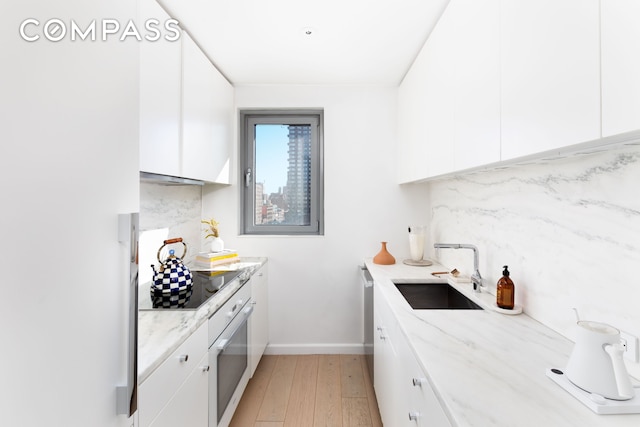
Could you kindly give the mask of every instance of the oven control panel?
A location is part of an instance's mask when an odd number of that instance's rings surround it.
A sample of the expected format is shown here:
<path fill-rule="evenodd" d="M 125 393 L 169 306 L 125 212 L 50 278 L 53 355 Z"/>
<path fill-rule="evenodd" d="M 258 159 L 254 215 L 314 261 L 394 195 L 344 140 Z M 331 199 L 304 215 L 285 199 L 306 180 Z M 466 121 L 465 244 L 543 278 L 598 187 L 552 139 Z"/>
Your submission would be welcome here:
<path fill-rule="evenodd" d="M 251 288 L 248 281 L 247 282 L 220 307 L 208 320 L 208 342 L 210 346 L 224 330 L 225 328 L 241 310 L 244 305 L 251 299 Z"/>

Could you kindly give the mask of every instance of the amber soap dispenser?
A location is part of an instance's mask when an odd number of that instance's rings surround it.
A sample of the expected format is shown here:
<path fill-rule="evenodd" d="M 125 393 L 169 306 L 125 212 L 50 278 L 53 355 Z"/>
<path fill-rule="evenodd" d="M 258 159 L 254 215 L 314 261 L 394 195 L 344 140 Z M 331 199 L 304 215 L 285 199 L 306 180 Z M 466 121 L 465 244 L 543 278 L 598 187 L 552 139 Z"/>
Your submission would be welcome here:
<path fill-rule="evenodd" d="M 496 303 L 499 308 L 512 310 L 514 307 L 514 297 L 515 291 L 513 282 L 510 278 L 510 273 L 508 270 L 508 266 L 504 265 L 503 275 L 497 283 Z"/>

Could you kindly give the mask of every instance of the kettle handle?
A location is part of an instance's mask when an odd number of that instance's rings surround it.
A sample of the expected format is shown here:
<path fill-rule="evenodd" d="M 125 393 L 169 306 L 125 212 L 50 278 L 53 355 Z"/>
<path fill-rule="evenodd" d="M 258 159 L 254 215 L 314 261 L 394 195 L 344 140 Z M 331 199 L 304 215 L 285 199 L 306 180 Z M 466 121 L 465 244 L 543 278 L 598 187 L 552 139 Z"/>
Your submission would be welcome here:
<path fill-rule="evenodd" d="M 619 399 L 626 400 L 630 399 L 634 397 L 634 392 L 623 360 L 623 356 L 624 349 L 621 344 L 618 343 L 614 344 L 609 344 L 603 346 L 606 353 L 610 356 L 612 363 L 619 396 Z"/>
<path fill-rule="evenodd" d="M 187 252 L 187 246 L 186 244 L 180 236 L 179 238 L 175 238 L 166 240 L 162 243 L 165 243 L 160 247 L 158 251 L 157 256 L 158 261 L 162 264 L 162 261 L 160 257 L 161 256 L 161 252 L 164 247 L 169 244 L 177 243 L 181 243 L 183 244 L 183 248 L 184 250 L 182 256 L 179 258 L 184 259 L 185 256 Z"/>

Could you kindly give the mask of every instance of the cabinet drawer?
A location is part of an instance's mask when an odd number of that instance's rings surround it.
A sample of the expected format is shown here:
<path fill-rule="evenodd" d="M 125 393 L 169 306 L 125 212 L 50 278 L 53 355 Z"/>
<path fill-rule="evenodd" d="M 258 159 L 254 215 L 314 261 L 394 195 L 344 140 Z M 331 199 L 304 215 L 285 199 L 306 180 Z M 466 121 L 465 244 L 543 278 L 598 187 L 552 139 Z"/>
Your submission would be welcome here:
<path fill-rule="evenodd" d="M 450 427 L 451 423 L 433 390 L 430 381 L 413 354 L 407 342 L 403 340 L 401 352 L 404 355 L 402 364 L 405 369 L 405 387 L 408 391 L 407 407 L 408 411 L 407 415 L 411 414 L 416 417 L 415 419 L 417 426 L 442 427 Z"/>
<path fill-rule="evenodd" d="M 205 323 L 164 361 L 139 387 L 139 421 L 141 427 L 149 426 L 162 409 L 173 396 L 207 352 L 207 327 Z"/>
<path fill-rule="evenodd" d="M 412 404 L 409 411 L 417 413 L 418 417 L 418 426 L 443 427 L 450 427 L 451 424 L 444 410 L 441 406 L 439 401 L 429 383 L 424 376 L 420 377 L 413 376 L 412 378 L 408 378 L 412 383 L 415 378 L 416 385 L 412 384 L 413 388 L 412 399 L 409 400 Z"/>

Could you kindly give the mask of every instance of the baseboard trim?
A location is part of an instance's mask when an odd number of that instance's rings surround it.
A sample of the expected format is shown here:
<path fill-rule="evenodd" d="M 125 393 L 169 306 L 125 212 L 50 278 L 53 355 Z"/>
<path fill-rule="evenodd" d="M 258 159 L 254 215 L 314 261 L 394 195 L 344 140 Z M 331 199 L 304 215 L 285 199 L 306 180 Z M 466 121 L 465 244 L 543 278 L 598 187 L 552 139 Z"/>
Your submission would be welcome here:
<path fill-rule="evenodd" d="M 269 344 L 265 350 L 264 354 L 271 355 L 282 355 L 305 354 L 364 354 L 364 348 L 363 344 L 339 344 Z"/>

